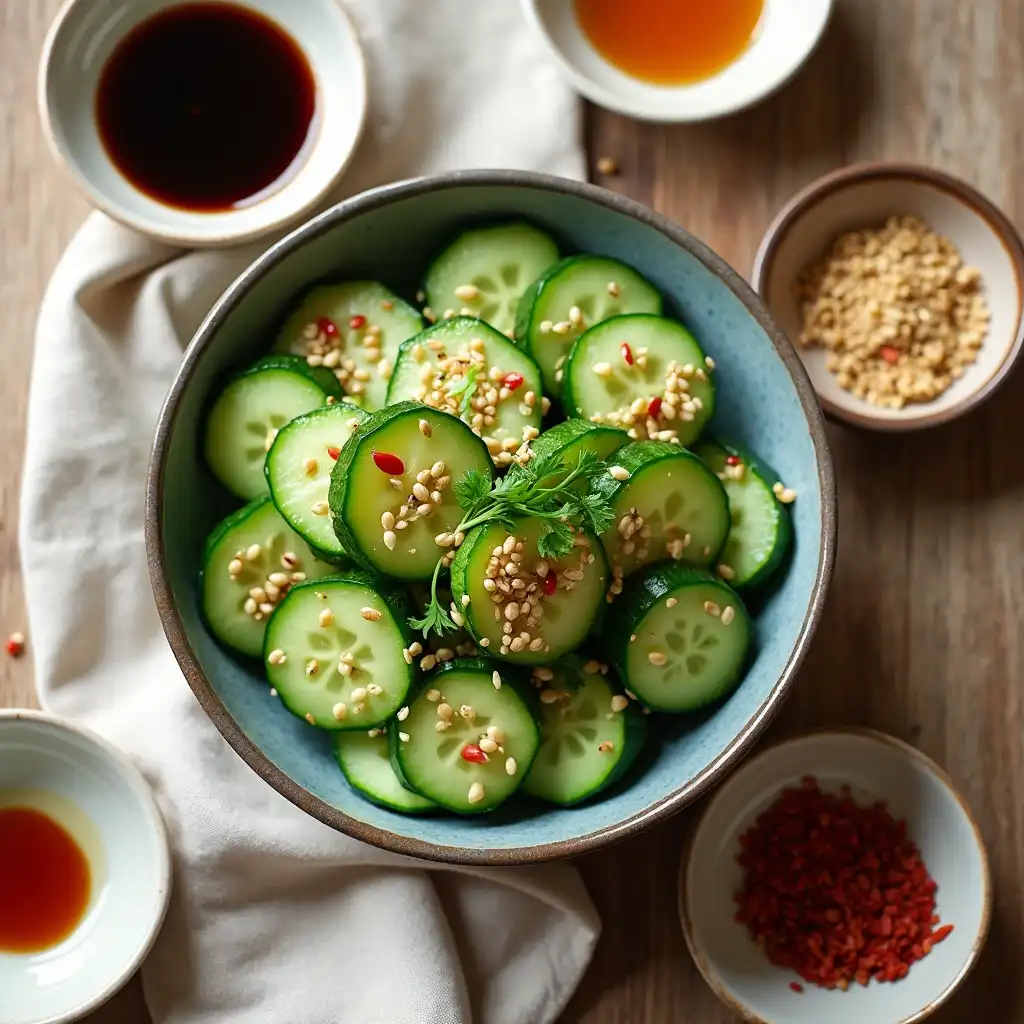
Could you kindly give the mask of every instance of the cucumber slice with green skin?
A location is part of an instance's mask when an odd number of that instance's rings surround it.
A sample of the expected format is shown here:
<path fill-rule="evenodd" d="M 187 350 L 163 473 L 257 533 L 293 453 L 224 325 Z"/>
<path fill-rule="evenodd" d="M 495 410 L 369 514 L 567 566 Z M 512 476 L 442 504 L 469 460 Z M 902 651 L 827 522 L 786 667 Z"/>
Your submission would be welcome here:
<path fill-rule="evenodd" d="M 269 498 L 260 498 L 231 514 L 213 530 L 206 541 L 202 562 L 201 586 L 203 615 L 212 632 L 222 643 L 244 655 L 257 657 L 261 655 L 267 620 L 291 585 L 306 579 L 314 580 L 336 571 L 334 567 L 317 558 L 303 539 L 288 526 Z"/>
<path fill-rule="evenodd" d="M 336 534 L 346 553 L 364 567 L 404 581 L 428 580 L 446 549 L 435 544 L 435 537 L 455 531 L 464 514 L 456 499 L 454 484 L 472 468 L 493 480 L 493 465 L 484 443 L 464 423 L 449 415 L 409 401 L 372 413 L 343 447 L 332 473 L 329 502 Z"/>
<path fill-rule="evenodd" d="M 414 814 L 437 810 L 437 804 L 403 786 L 391 763 L 387 733 L 381 730 L 361 731 L 335 732 L 333 739 L 335 757 L 349 784 L 370 802 L 403 813 Z M 393 722 L 390 728 L 398 728 Z"/>
<path fill-rule="evenodd" d="M 449 311 L 481 318 L 506 335 L 513 331 L 519 302 L 527 287 L 546 270 L 558 261 L 559 255 L 555 242 L 544 232 L 526 222 L 512 222 L 465 231 L 441 253 L 429 268 L 424 286 L 428 306 L 440 317 Z"/>
<path fill-rule="evenodd" d="M 286 522 L 327 560 L 338 562 L 346 553 L 335 532 L 329 511 L 328 498 L 332 470 L 343 446 L 366 415 L 361 409 L 344 402 L 339 402 L 296 418 L 279 431 L 266 458 L 265 471 L 272 499 Z"/>
<path fill-rule="evenodd" d="M 629 438 L 624 431 L 591 423 L 578 419 L 569 419 L 545 431 L 528 445 L 534 457 L 558 457 L 568 471 L 578 466 L 580 454 L 584 451 L 592 452 L 602 460 L 606 459 L 628 442 Z M 553 486 L 565 474 L 556 472 L 540 482 L 541 487 Z"/>
<path fill-rule="evenodd" d="M 460 547 L 451 566 L 451 587 L 456 606 L 461 608 L 467 629 L 490 656 L 513 662 L 539 664 L 549 662 L 580 646 L 601 607 L 608 579 L 608 566 L 603 549 L 596 536 L 582 531 L 576 539 L 584 544 L 560 559 L 540 559 L 536 544 L 543 531 L 544 521 L 533 518 L 519 518 L 512 532 L 502 523 L 485 524 L 472 531 Z M 546 578 L 555 575 L 554 590 L 548 594 Z M 512 581 L 522 581 L 522 588 L 512 588 Z M 467 606 L 462 602 L 465 594 L 471 599 Z"/>
<path fill-rule="evenodd" d="M 388 393 L 388 404 L 406 400 L 419 401 L 463 419 L 485 442 L 497 464 L 511 464 L 513 454 L 524 442 L 538 436 L 542 415 L 541 377 L 539 370 L 530 358 L 491 326 L 478 319 L 458 316 L 432 327 L 402 345 Z"/>
<path fill-rule="evenodd" d="M 520 303 L 516 319 L 515 334 L 517 339 L 536 360 L 543 373 L 545 387 L 552 396 L 561 393 L 563 376 L 560 372 L 577 338 L 588 328 L 604 320 L 625 313 L 661 313 L 662 299 L 656 289 L 634 269 L 619 261 L 604 256 L 582 255 L 567 258 L 550 269 L 528 288 Z"/>
<path fill-rule="evenodd" d="M 549 667 L 554 678 L 537 681 L 541 687 L 540 727 L 541 745 L 522 789 L 528 794 L 558 805 L 571 806 L 596 795 L 620 779 L 632 765 L 646 738 L 646 721 L 638 705 L 629 701 L 619 686 L 600 673 L 596 662 L 583 663 L 573 656 Z"/>
<path fill-rule="evenodd" d="M 640 441 L 623 446 L 614 456 L 615 468 L 627 470 L 628 478 L 619 481 L 610 471 L 593 479 L 592 488 L 610 499 L 615 517 L 613 523 L 602 535 L 601 540 L 612 566 L 613 576 L 627 576 L 644 565 L 670 558 L 703 567 L 715 563 L 726 541 L 730 523 L 728 500 L 721 482 L 695 455 L 669 443 L 654 441 Z"/>
<path fill-rule="evenodd" d="M 699 709 L 729 693 L 741 680 L 752 638 L 752 625 L 741 598 L 730 587 L 706 572 L 665 561 L 648 567 L 629 579 L 622 594 L 609 609 L 602 637 L 605 653 L 628 689 L 653 711 L 682 712 Z"/>
<path fill-rule="evenodd" d="M 341 398 L 340 387 L 329 372 L 308 367 L 299 357 L 278 355 L 264 358 L 234 378 L 214 401 L 207 420 L 204 441 L 204 453 L 211 470 L 230 491 L 246 500 L 266 494 L 268 487 L 264 473 L 265 458 L 279 430 L 296 417 L 324 405 L 328 398 Z"/>
<path fill-rule="evenodd" d="M 712 379 L 713 364 L 687 329 L 677 322 L 663 317 L 638 314 L 612 318 L 588 330 L 574 346 L 565 368 L 564 401 L 569 412 L 591 421 L 621 427 L 635 440 L 656 439 L 687 447 L 697 438 L 714 411 L 715 391 Z"/>
<path fill-rule="evenodd" d="M 540 741 L 530 691 L 503 666 L 484 659 L 458 659 L 448 662 L 426 680 L 408 706 L 408 715 L 388 729 L 392 761 L 399 776 L 414 790 L 444 808 L 464 815 L 493 810 L 519 789 L 532 764 Z M 471 761 L 462 753 L 471 746 Z M 447 723 L 439 732 L 438 723 Z"/>
<path fill-rule="evenodd" d="M 308 292 L 279 331 L 275 349 L 303 356 L 314 365 L 328 368 L 336 377 L 351 402 L 371 411 L 385 406 L 389 381 L 401 343 L 423 330 L 423 320 L 414 309 L 378 282 L 357 281 L 319 285 Z"/>
<path fill-rule="evenodd" d="M 792 528 L 789 510 L 774 496 L 773 486 L 779 479 L 778 475 L 755 456 L 713 441 L 702 441 L 693 451 L 720 479 L 727 495 L 731 523 L 728 538 L 719 558 L 719 573 L 735 588 L 754 588 L 765 582 L 779 567 L 785 558 L 792 540 Z"/>
<path fill-rule="evenodd" d="M 264 660 L 269 681 L 288 710 L 308 723 L 326 730 L 357 730 L 380 726 L 404 704 L 415 671 L 403 653 L 412 639 L 407 622 L 409 608 L 403 592 L 369 573 L 348 572 L 292 587 L 271 618 L 264 639 Z"/>

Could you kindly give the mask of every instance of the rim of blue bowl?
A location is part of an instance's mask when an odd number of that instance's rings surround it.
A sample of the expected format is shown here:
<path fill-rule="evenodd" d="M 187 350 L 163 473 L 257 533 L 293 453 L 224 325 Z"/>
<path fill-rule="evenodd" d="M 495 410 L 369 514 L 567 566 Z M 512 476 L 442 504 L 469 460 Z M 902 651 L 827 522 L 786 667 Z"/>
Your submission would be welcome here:
<path fill-rule="evenodd" d="M 748 283 L 713 251 L 681 227 L 638 202 L 591 184 L 533 172 L 506 170 L 472 170 L 422 177 L 375 188 L 335 205 L 290 233 L 262 254 L 229 286 L 203 321 L 187 349 L 159 416 L 147 479 L 145 535 L 150 576 L 161 623 L 176 660 L 200 704 L 225 739 L 256 774 L 299 808 L 337 831 L 391 852 L 451 864 L 505 866 L 543 862 L 587 853 L 625 839 L 669 818 L 709 790 L 750 751 L 782 704 L 805 657 L 821 619 L 834 568 L 837 534 L 836 480 L 823 415 L 808 374 L 790 341 Z M 406 836 L 364 822 L 315 796 L 276 766 L 236 723 L 202 669 L 187 636 L 168 581 L 162 522 L 167 453 L 192 373 L 220 327 L 239 302 L 274 267 L 298 249 L 343 222 L 401 199 L 445 189 L 484 186 L 525 187 L 576 197 L 627 216 L 654 229 L 702 263 L 734 293 L 769 338 L 794 383 L 814 448 L 821 504 L 821 528 L 817 569 L 805 618 L 788 659 L 772 689 L 730 743 L 702 771 L 636 814 L 583 835 L 532 846 L 480 849 L 448 846 Z"/>

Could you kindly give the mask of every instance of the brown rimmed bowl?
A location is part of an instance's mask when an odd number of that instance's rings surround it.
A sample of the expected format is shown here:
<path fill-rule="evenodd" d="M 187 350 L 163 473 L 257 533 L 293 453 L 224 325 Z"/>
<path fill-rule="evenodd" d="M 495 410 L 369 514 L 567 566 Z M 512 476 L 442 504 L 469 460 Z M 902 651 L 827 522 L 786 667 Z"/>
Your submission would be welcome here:
<path fill-rule="evenodd" d="M 682 859 L 679 887 L 680 917 L 687 944 L 704 979 L 730 1009 L 751 1024 L 816 1024 L 831 1020 L 867 1022 L 874 1024 L 916 1024 L 929 1016 L 953 995 L 977 962 L 987 936 L 992 908 L 992 887 L 985 845 L 971 811 L 944 771 L 921 751 L 891 736 L 864 728 L 823 728 L 789 738 L 755 754 L 709 799 L 693 829 Z M 739 838 L 786 787 L 795 787 L 810 774 L 827 793 L 848 785 L 856 802 L 866 805 L 885 800 L 893 817 L 904 820 L 931 877 L 937 882 L 936 914 L 954 930 L 898 982 L 830 991 L 803 982 L 795 972 L 772 966 L 735 915 L 734 893 L 742 887 L 742 869 L 735 860 L 740 850 Z M 803 985 L 802 992 L 791 989 L 790 984 Z"/>
<path fill-rule="evenodd" d="M 304 810 L 338 830 L 392 851 L 453 863 L 518 864 L 579 854 L 627 837 L 675 813 L 714 784 L 750 749 L 782 702 L 799 668 L 821 615 L 833 567 L 836 537 L 835 483 L 821 412 L 800 360 L 756 296 L 735 272 L 687 232 L 638 204 L 590 185 L 523 172 L 475 171 L 416 180 L 366 192 L 320 215 L 278 243 L 244 272 L 220 299 L 190 344 L 160 416 L 148 482 L 147 543 L 156 603 L 172 649 L 197 698 L 231 745 L 262 778 Z M 733 696 L 699 716 L 652 717 L 652 741 L 627 782 L 592 803 L 567 811 L 516 799 L 490 816 L 405 817 L 369 804 L 348 787 L 332 758 L 330 737 L 292 716 L 271 695 L 259 664 L 243 663 L 221 648 L 204 626 L 198 605 L 198 578 L 204 538 L 233 505 L 209 473 L 198 452 L 204 408 L 226 372 L 246 365 L 269 349 L 277 326 L 299 291 L 323 278 L 376 278 L 411 299 L 431 258 L 462 225 L 482 218 L 526 218 L 552 232 L 565 250 L 607 253 L 638 267 L 665 295 L 667 311 L 687 323 L 717 361 L 720 387 L 713 429 L 759 451 L 799 495 L 792 508 L 796 541 L 791 564 L 758 613 L 758 643 L 749 672 Z"/>
<path fill-rule="evenodd" d="M 956 244 L 966 264 L 978 268 L 992 317 L 989 331 L 974 362 L 945 393 L 926 403 L 913 403 L 896 410 L 875 406 L 841 388 L 827 366 L 824 348 L 796 346 L 827 414 L 858 427 L 887 431 L 913 430 L 942 424 L 977 407 L 1006 379 L 1019 356 L 1024 342 L 1024 247 L 1015 228 L 998 208 L 968 183 L 931 168 L 916 165 L 871 163 L 849 167 L 823 176 L 796 195 L 777 216 L 763 238 L 754 263 L 752 283 L 783 330 L 795 341 L 802 328 L 802 312 L 793 287 L 803 269 L 820 257 L 832 241 L 847 230 L 879 225 L 891 216 L 914 214 Z"/>

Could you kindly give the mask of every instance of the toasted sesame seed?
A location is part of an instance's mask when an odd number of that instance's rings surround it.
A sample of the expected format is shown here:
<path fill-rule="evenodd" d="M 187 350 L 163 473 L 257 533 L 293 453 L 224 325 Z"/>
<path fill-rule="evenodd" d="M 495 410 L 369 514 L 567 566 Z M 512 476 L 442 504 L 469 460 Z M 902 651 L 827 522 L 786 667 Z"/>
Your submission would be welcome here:
<path fill-rule="evenodd" d="M 572 306 L 569 311 L 568 318 L 572 325 L 579 328 L 583 323 L 583 316 L 582 312 L 578 306 Z"/>
<path fill-rule="evenodd" d="M 282 649 L 276 649 L 268 653 L 267 660 L 270 665 L 280 665 L 285 663 L 287 659 L 285 653 Z"/>
<path fill-rule="evenodd" d="M 492 672 L 492 683 L 495 690 L 500 690 L 502 683 L 500 673 L 496 670 Z"/>
<path fill-rule="evenodd" d="M 253 561 L 260 557 L 262 553 L 262 547 L 258 543 L 254 543 L 247 548 L 245 554 L 246 560 Z"/>
<path fill-rule="evenodd" d="M 396 717 L 399 722 L 405 721 L 409 714 L 409 706 L 403 707 L 397 712 Z"/>
<path fill-rule="evenodd" d="M 485 796 L 485 790 L 483 785 L 478 782 L 474 782 L 469 788 L 467 798 L 469 803 L 474 804 L 483 800 Z"/>
<path fill-rule="evenodd" d="M 602 156 L 597 160 L 596 168 L 601 175 L 608 176 L 612 176 L 617 174 L 619 170 L 618 162 L 611 156 Z"/>
<path fill-rule="evenodd" d="M 432 702 L 436 702 L 440 699 L 441 695 L 440 691 L 434 688 L 427 690 L 425 695 L 427 700 Z"/>
<path fill-rule="evenodd" d="M 345 720 L 348 711 L 346 703 L 341 702 L 334 704 L 332 712 L 334 718 L 339 721 Z"/>
<path fill-rule="evenodd" d="M 505 759 L 505 770 L 507 775 L 514 776 L 517 772 L 518 768 L 517 761 L 511 756 Z"/>
<path fill-rule="evenodd" d="M 328 627 L 332 625 L 334 621 L 334 614 L 331 608 L 323 608 L 318 615 L 318 622 L 321 627 Z"/>
<path fill-rule="evenodd" d="M 471 602 L 471 598 L 469 594 L 463 594 L 460 600 L 461 604 L 463 608 L 468 607 Z"/>
<path fill-rule="evenodd" d="M 598 751 L 602 753 L 607 753 L 614 750 L 614 742 L 607 740 L 598 744 Z"/>
<path fill-rule="evenodd" d="M 559 698 L 559 691 L 549 689 L 545 689 L 540 692 L 539 698 L 542 704 L 554 704 Z"/>
<path fill-rule="evenodd" d="M 662 666 L 666 664 L 668 659 L 666 654 L 664 652 L 655 650 L 650 652 L 648 656 L 648 659 L 651 664 L 657 666 Z"/>
<path fill-rule="evenodd" d="M 623 467 L 618 465 L 609 467 L 608 472 L 614 479 L 621 482 L 629 479 L 630 475 L 628 470 Z"/>
<path fill-rule="evenodd" d="M 314 658 L 307 663 L 305 669 L 306 676 L 312 676 L 317 673 L 319 666 L 318 660 Z"/>
<path fill-rule="evenodd" d="M 480 739 L 477 745 L 486 753 L 493 753 L 498 750 L 498 745 L 490 736 L 485 736 Z"/>
<path fill-rule="evenodd" d="M 410 736 L 408 733 L 400 731 L 398 734 L 400 741 L 407 744 L 410 740 Z"/>
<path fill-rule="evenodd" d="M 413 656 L 417 656 L 421 654 L 423 650 L 422 645 L 418 641 L 414 641 L 409 647 L 409 651 Z"/>
<path fill-rule="evenodd" d="M 314 458 L 308 458 L 304 461 L 303 466 L 304 470 L 307 475 L 313 475 L 317 472 L 318 466 L 318 461 Z"/>
<path fill-rule="evenodd" d="M 721 621 L 723 625 L 729 625 L 733 620 L 735 616 L 735 610 L 733 606 L 726 606 L 721 615 Z"/>
<path fill-rule="evenodd" d="M 706 600 L 703 605 L 704 610 L 706 613 L 715 617 L 720 617 L 721 613 L 720 606 L 715 602 L 710 600 Z"/>
<path fill-rule="evenodd" d="M 395 516 L 389 511 L 385 511 L 381 516 L 381 525 L 384 530 L 388 530 L 393 529 L 395 522 Z"/>
<path fill-rule="evenodd" d="M 620 285 L 614 281 L 609 281 L 607 285 L 607 290 L 610 295 L 614 297 L 619 297 L 621 290 Z"/>
<path fill-rule="evenodd" d="M 485 637 L 482 637 L 479 642 L 480 646 L 485 648 L 489 647 L 491 642 L 489 638 Z"/>
<path fill-rule="evenodd" d="M 620 694 L 615 694 L 611 700 L 611 709 L 613 713 L 618 713 L 626 709 L 629 703 L 628 698 Z"/>
<path fill-rule="evenodd" d="M 392 530 L 388 530 L 383 533 L 383 542 L 389 550 L 394 550 L 397 542 L 397 534 Z"/>
<path fill-rule="evenodd" d="M 471 721 L 476 718 L 476 712 L 474 707 L 467 704 L 462 704 L 459 709 L 459 713 L 460 717 Z"/>
<path fill-rule="evenodd" d="M 735 572 L 731 566 L 723 563 L 718 565 L 717 568 L 718 575 L 727 581 L 735 578 Z"/>
<path fill-rule="evenodd" d="M 319 516 L 327 516 L 330 510 L 327 501 L 318 501 L 310 508 L 314 515 Z"/>
<path fill-rule="evenodd" d="M 306 722 L 311 725 L 315 725 L 316 724 L 314 716 L 311 713 L 307 712 L 305 716 Z"/>
<path fill-rule="evenodd" d="M 382 612 L 377 609 L 370 607 L 364 607 L 360 609 L 360 614 L 363 619 L 369 621 L 379 621 L 382 617 Z"/>
<path fill-rule="evenodd" d="M 675 607 L 678 603 L 678 599 L 674 597 L 669 597 L 666 602 L 666 607 L 670 609 Z"/>

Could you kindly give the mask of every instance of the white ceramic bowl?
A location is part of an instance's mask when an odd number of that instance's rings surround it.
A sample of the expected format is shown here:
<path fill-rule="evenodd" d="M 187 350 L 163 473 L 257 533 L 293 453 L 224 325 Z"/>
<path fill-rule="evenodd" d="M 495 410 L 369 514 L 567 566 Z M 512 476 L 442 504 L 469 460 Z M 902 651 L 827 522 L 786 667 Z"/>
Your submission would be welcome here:
<path fill-rule="evenodd" d="M 0 1021 L 4 1024 L 48 1024 L 76 1020 L 109 999 L 137 970 L 162 925 L 170 890 L 170 858 L 164 825 L 149 789 L 140 773 L 114 748 L 90 732 L 41 712 L 0 710 L 0 807 L 26 805 L 42 811 L 64 827 L 87 855 L 93 875 L 90 902 L 81 923 L 67 939 L 53 948 L 39 954 L 0 954 Z"/>
<path fill-rule="evenodd" d="M 990 329 L 976 360 L 946 392 L 929 403 L 913 403 L 896 410 L 874 406 L 842 389 L 826 366 L 826 350 L 796 346 L 827 414 L 858 426 L 891 431 L 916 429 L 941 424 L 970 410 L 988 397 L 1006 377 L 1024 344 L 1024 248 L 1014 227 L 996 207 L 969 184 L 927 167 L 897 164 L 863 164 L 833 172 L 807 186 L 782 210 L 765 234 L 755 260 L 751 281 L 783 329 L 795 340 L 801 329 L 801 308 L 792 288 L 802 269 L 820 257 L 834 239 L 847 230 L 880 224 L 893 214 L 915 214 L 954 243 L 967 263 L 980 270 L 992 317 Z"/>
<path fill-rule="evenodd" d="M 912 1024 L 927 1017 L 952 995 L 976 962 L 986 937 L 991 911 L 991 885 L 987 859 L 978 828 L 964 802 L 940 768 L 918 750 L 892 737 L 866 729 L 823 729 L 782 742 L 751 757 L 708 801 L 684 853 L 680 883 L 680 912 L 687 943 L 702 974 L 720 998 L 745 1020 L 762 1024 L 818 1024 L 829 1020 L 852 1024 Z M 786 787 L 797 785 L 805 775 L 813 775 L 826 792 L 847 784 L 860 804 L 886 800 L 893 817 L 906 819 L 909 836 L 917 843 L 928 871 L 937 883 L 937 911 L 943 924 L 954 924 L 954 931 L 911 969 L 901 982 L 829 991 L 805 983 L 803 993 L 791 991 L 788 984 L 801 981 L 796 974 L 771 965 L 740 923 L 736 923 L 734 894 L 742 885 L 742 872 L 735 859 L 740 849 L 738 839 Z"/>
<path fill-rule="evenodd" d="M 45 133 L 57 158 L 65 164 L 92 203 L 134 229 L 176 245 L 203 247 L 225 246 L 245 241 L 296 222 L 313 209 L 340 177 L 358 144 L 366 111 L 366 80 L 364 60 L 357 34 L 338 1 L 328 0 L 231 0 L 266 15 L 292 36 L 306 56 L 316 80 L 318 132 L 295 175 L 278 190 L 255 202 L 222 212 L 196 212 L 167 206 L 140 191 L 120 173 L 106 152 L 97 127 L 95 112 L 97 87 L 103 67 L 119 42 L 142 22 L 158 12 L 190 0 L 66 0 L 45 41 L 39 74 L 38 100 Z"/>
<path fill-rule="evenodd" d="M 720 117 L 757 103 L 781 87 L 797 72 L 818 44 L 828 22 L 834 0 L 765 0 L 763 15 L 750 45 L 737 59 L 711 78 L 693 84 L 667 86 L 644 82 L 625 73 L 598 53 L 579 26 L 571 0 L 520 0 L 524 14 L 553 61 L 575 89 L 600 106 L 634 118 L 660 122 L 696 122 Z"/>

